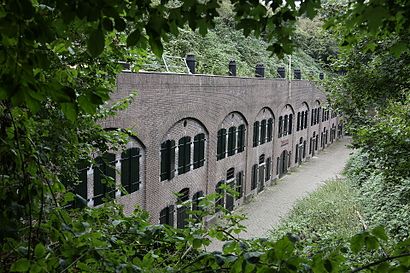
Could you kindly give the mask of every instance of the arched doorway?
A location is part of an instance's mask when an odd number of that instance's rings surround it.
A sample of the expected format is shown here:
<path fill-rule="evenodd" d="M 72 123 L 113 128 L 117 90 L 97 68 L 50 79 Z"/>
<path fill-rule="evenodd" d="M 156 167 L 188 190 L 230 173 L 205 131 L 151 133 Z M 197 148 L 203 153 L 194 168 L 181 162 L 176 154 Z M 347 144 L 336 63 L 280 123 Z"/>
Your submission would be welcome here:
<path fill-rule="evenodd" d="M 287 173 L 288 164 L 288 160 L 289 154 L 287 150 L 284 150 L 281 154 L 279 158 L 279 177 L 281 177 L 285 174 Z"/>

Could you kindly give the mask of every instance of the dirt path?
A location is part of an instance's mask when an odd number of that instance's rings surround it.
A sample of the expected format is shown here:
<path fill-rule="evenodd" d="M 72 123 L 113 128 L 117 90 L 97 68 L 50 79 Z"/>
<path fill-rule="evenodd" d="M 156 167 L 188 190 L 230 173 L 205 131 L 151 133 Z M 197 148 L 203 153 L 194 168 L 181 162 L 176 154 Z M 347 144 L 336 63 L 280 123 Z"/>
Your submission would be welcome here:
<path fill-rule="evenodd" d="M 249 203 L 242 206 L 236 210 L 237 213 L 244 214 L 249 218 L 242 222 L 247 227 L 247 231 L 239 234 L 239 238 L 249 239 L 255 237 L 262 237 L 266 236 L 268 231 L 272 230 L 272 227 L 278 224 L 282 218 L 290 212 L 295 202 L 324 184 L 327 180 L 338 177 L 343 169 L 351 151 L 346 146 L 351 139 L 345 138 L 333 144 L 318 155 L 312 158 L 281 179 L 277 181 L 277 184 L 267 188 Z M 208 251 L 221 250 L 223 243 L 218 241 L 211 244 L 207 249 Z"/>

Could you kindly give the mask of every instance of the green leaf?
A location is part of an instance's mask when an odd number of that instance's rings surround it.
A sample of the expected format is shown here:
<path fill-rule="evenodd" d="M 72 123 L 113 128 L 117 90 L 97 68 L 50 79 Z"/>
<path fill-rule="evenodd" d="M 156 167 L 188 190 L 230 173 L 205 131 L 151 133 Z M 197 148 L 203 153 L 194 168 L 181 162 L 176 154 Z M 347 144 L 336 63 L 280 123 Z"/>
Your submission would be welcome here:
<path fill-rule="evenodd" d="M 388 236 L 387 236 L 385 231 L 383 227 L 382 226 L 378 226 L 371 230 L 371 233 L 378 238 L 385 241 L 388 240 Z"/>
<path fill-rule="evenodd" d="M 35 256 L 38 258 L 42 258 L 45 254 L 46 251 L 44 245 L 42 243 L 38 243 L 35 248 L 34 251 Z"/>
<path fill-rule="evenodd" d="M 197 238 L 195 238 L 194 240 L 193 238 L 192 245 L 194 249 L 196 249 L 200 248 L 202 245 L 202 240 Z"/>
<path fill-rule="evenodd" d="M 352 237 L 350 241 L 350 247 L 353 253 L 358 253 L 363 247 L 365 243 L 364 236 L 364 234 L 362 233 L 360 234 L 358 234 Z"/>
<path fill-rule="evenodd" d="M 22 259 L 17 260 L 11 267 L 10 271 L 13 272 L 26 272 L 28 271 L 30 266 L 30 262 L 25 258 L 20 258 Z"/>
<path fill-rule="evenodd" d="M 104 34 L 101 28 L 99 28 L 90 33 L 87 43 L 87 47 L 88 51 L 92 57 L 96 57 L 100 55 L 103 51 L 105 46 Z"/>
<path fill-rule="evenodd" d="M 63 112 L 67 119 L 73 122 L 77 119 L 77 114 L 78 116 L 77 109 L 77 108 L 75 104 L 71 103 L 62 103 L 61 106 L 61 108 Z"/>

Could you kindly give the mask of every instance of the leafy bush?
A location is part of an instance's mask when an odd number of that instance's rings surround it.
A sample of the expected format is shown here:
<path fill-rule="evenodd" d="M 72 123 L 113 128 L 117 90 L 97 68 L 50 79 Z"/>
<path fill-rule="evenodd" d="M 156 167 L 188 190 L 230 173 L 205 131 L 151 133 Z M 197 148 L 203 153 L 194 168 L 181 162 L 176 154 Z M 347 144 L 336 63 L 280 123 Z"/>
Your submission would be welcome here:
<path fill-rule="evenodd" d="M 362 226 L 357 213 L 362 211 L 361 203 L 356 200 L 356 191 L 352 189 L 351 184 L 342 179 L 338 179 L 329 181 L 316 191 L 304 198 L 298 201 L 288 217 L 282 222 L 280 226 L 272 231 L 272 238 L 277 239 L 288 233 L 296 234 L 300 240 L 300 244 L 303 254 L 308 255 L 319 252 L 328 251 L 338 247 L 346 246 L 349 238 L 361 230 Z"/>

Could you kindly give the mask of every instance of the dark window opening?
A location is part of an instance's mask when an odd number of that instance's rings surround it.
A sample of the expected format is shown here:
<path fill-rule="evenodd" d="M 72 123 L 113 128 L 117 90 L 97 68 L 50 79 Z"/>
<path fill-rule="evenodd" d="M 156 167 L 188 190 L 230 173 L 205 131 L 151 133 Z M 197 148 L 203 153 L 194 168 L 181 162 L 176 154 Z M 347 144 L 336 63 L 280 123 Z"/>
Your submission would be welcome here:
<path fill-rule="evenodd" d="M 292 131 L 293 127 L 292 129 L 293 123 L 293 116 L 291 113 L 289 116 L 289 126 L 288 133 L 289 135 L 292 134 Z"/>
<path fill-rule="evenodd" d="M 267 142 L 268 142 L 272 141 L 273 135 L 273 120 L 271 117 L 269 120 L 268 118 L 267 129 Z"/>
<path fill-rule="evenodd" d="M 95 161 L 96 165 L 94 167 L 94 196 L 93 198 L 95 206 L 103 203 L 103 198 L 109 196 L 107 197 L 114 198 L 115 196 L 115 186 L 116 170 L 115 168 L 116 158 L 115 154 L 107 153 L 102 156 L 96 158 Z"/>
<path fill-rule="evenodd" d="M 189 136 L 185 136 L 180 139 L 178 143 L 178 174 L 183 174 L 190 171 L 191 161 L 190 163 L 191 149 L 191 139 Z"/>
<path fill-rule="evenodd" d="M 196 135 L 194 138 L 194 153 L 193 158 L 194 156 L 193 163 L 193 169 L 195 169 L 199 168 L 203 166 L 205 161 L 205 135 L 203 133 Z"/>
<path fill-rule="evenodd" d="M 238 152 L 239 153 L 244 151 L 245 143 L 245 124 L 244 126 L 243 124 L 238 127 L 238 144 L 237 142 L 238 150 L 237 148 Z"/>
<path fill-rule="evenodd" d="M 187 223 L 187 219 L 189 218 L 189 214 L 187 213 L 188 209 L 186 205 L 181 203 L 189 200 L 189 190 L 188 188 L 184 188 L 178 193 L 177 204 L 178 204 L 177 209 L 177 228 L 183 228 L 185 227 Z"/>
<path fill-rule="evenodd" d="M 175 141 L 173 140 L 167 140 L 161 144 L 161 171 L 160 173 L 161 181 L 168 180 L 172 179 L 174 177 L 175 173 Z"/>
<path fill-rule="evenodd" d="M 235 175 L 235 169 L 233 168 L 231 168 L 227 170 L 226 177 L 226 181 L 228 181 L 232 179 L 234 179 Z"/>
<path fill-rule="evenodd" d="M 281 138 L 282 137 L 283 123 L 283 118 L 281 115 L 279 118 L 278 125 L 279 129 L 278 127 L 278 138 Z"/>
<path fill-rule="evenodd" d="M 255 166 L 254 164 L 252 168 L 251 185 L 251 190 L 254 190 L 257 186 L 257 176 L 258 166 L 256 163 Z"/>
<path fill-rule="evenodd" d="M 221 159 L 225 158 L 226 152 L 226 129 L 220 129 L 217 134 L 217 160 L 221 160 Z"/>
<path fill-rule="evenodd" d="M 253 147 L 254 147 L 258 146 L 259 142 L 258 144 L 259 138 L 259 121 L 255 121 L 257 122 L 254 122 L 253 133 Z"/>
<path fill-rule="evenodd" d="M 261 144 L 265 143 L 266 139 L 266 121 L 265 119 L 261 121 L 261 129 L 260 140 L 260 144 Z"/>
<path fill-rule="evenodd" d="M 160 211 L 160 224 L 166 224 L 170 226 L 174 226 L 174 207 L 175 206 L 171 205 L 165 208 Z"/>
<path fill-rule="evenodd" d="M 267 158 L 266 163 L 266 170 L 265 181 L 269 181 L 271 177 L 271 158 L 269 158 L 271 157 Z"/>
<path fill-rule="evenodd" d="M 235 154 L 236 146 L 236 127 L 230 127 L 228 131 L 228 156 L 231 156 Z"/>
<path fill-rule="evenodd" d="M 126 191 L 126 193 L 120 193 L 123 195 L 127 193 L 131 193 L 139 190 L 140 180 L 140 150 L 137 148 L 131 148 L 121 153 L 121 183 L 123 187 Z"/>
<path fill-rule="evenodd" d="M 243 196 L 243 171 L 241 171 L 237 173 L 236 178 L 236 192 L 238 192 L 238 194 L 236 198 L 239 199 Z"/>

